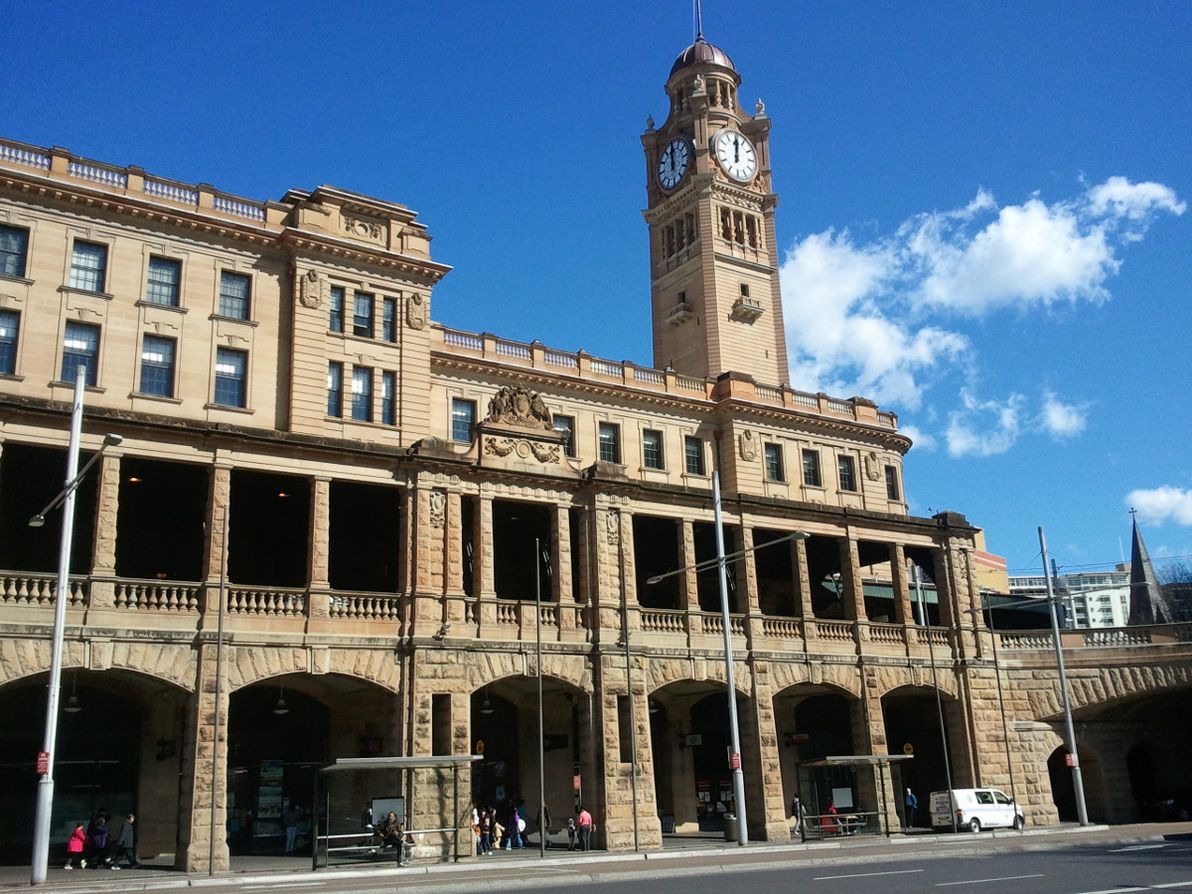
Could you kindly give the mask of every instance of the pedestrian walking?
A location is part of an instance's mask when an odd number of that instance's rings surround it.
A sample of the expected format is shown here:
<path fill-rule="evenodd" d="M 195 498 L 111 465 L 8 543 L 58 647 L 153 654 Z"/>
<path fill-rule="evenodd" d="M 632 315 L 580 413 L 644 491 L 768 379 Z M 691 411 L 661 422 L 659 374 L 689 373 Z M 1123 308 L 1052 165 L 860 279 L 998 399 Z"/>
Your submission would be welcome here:
<path fill-rule="evenodd" d="M 87 844 L 90 852 L 93 869 L 105 865 L 110 865 L 111 861 L 108 851 L 108 815 L 105 808 L 101 808 L 92 819 L 87 830 Z"/>
<path fill-rule="evenodd" d="M 918 801 L 916 796 L 911 788 L 907 786 L 904 801 L 904 820 L 903 825 L 905 830 L 914 826 L 918 805 Z"/>
<path fill-rule="evenodd" d="M 793 798 L 791 804 L 791 815 L 795 822 L 793 833 L 800 836 L 803 832 L 805 809 L 801 801 L 800 795 L 796 793 Z"/>
<path fill-rule="evenodd" d="M 295 850 L 296 841 L 298 830 L 298 825 L 302 816 L 300 808 L 296 804 L 291 804 L 285 810 L 283 814 L 283 820 L 286 834 L 285 849 L 285 854 L 292 854 Z"/>
<path fill-rule="evenodd" d="M 86 868 L 87 862 L 84 856 L 84 852 L 86 844 L 86 831 L 82 822 L 78 822 L 67 844 L 67 860 L 64 868 L 69 871 L 77 866 L 80 868 Z"/>
<path fill-rule="evenodd" d="M 122 857 L 126 861 L 129 868 L 136 868 L 140 866 L 135 851 L 135 814 L 129 813 L 122 822 L 116 842 L 118 848 L 116 857 L 112 865 L 112 869 L 120 869 L 119 861 Z"/>
<path fill-rule="evenodd" d="M 591 814 L 581 804 L 576 819 L 580 848 L 583 852 L 591 850 L 591 835 L 593 828 L 593 819 Z"/>

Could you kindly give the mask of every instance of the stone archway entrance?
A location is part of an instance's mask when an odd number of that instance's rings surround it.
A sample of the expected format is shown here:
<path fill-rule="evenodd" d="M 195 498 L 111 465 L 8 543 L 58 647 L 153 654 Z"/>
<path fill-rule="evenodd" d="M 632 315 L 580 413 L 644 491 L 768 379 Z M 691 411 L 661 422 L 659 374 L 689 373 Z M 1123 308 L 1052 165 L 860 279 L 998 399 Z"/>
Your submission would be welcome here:
<path fill-rule="evenodd" d="M 78 822 L 86 823 L 102 810 L 117 818 L 131 812 L 138 814 L 139 852 L 146 859 L 176 850 L 178 827 L 177 811 L 186 693 L 158 679 L 122 670 L 94 671 L 67 669 L 64 674 L 55 763 L 55 794 L 51 820 L 51 843 L 59 848 Z M 0 862 L 27 863 L 31 857 L 37 782 L 33 758 L 43 745 L 47 674 L 42 673 L 0 687 L 0 840 Z"/>

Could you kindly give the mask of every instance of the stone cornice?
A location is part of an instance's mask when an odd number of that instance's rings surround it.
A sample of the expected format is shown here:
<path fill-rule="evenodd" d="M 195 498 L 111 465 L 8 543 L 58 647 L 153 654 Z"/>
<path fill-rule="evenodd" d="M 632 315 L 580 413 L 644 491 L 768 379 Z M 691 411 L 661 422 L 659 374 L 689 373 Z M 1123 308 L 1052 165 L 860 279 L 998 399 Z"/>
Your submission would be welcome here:
<path fill-rule="evenodd" d="M 286 226 L 278 236 L 279 243 L 298 249 L 320 253 L 395 270 L 418 277 L 430 284 L 436 283 L 453 268 L 446 264 L 380 249 L 370 249 L 348 240 Z"/>

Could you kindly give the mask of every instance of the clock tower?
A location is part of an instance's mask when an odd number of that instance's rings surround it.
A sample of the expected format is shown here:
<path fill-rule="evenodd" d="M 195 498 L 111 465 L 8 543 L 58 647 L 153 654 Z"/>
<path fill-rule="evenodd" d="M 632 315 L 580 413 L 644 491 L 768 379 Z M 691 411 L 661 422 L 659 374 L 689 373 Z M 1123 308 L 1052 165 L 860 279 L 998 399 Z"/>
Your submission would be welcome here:
<path fill-rule="evenodd" d="M 727 53 L 705 40 L 702 34 L 676 59 L 664 88 L 670 100 L 669 116 L 658 129 L 651 118 L 642 139 L 646 162 L 648 209 L 643 213 L 649 229 L 652 294 L 654 365 L 690 375 L 715 377 L 726 372 L 746 373 L 762 384 L 779 385 L 789 380 L 778 271 L 773 213 L 778 201 L 772 189 L 768 136 L 771 124 L 759 99 L 754 114 L 745 113 L 738 100 L 740 77 Z"/>

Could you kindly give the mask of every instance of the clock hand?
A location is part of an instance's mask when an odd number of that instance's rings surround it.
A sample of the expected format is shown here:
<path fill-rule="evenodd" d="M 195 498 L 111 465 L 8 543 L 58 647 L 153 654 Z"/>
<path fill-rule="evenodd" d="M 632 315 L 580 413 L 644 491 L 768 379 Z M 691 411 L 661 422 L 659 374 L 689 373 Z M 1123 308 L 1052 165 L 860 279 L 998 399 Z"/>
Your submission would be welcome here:
<path fill-rule="evenodd" d="M 740 142 L 738 137 L 734 136 L 733 140 L 734 146 L 734 163 L 739 162 L 740 148 Z"/>

